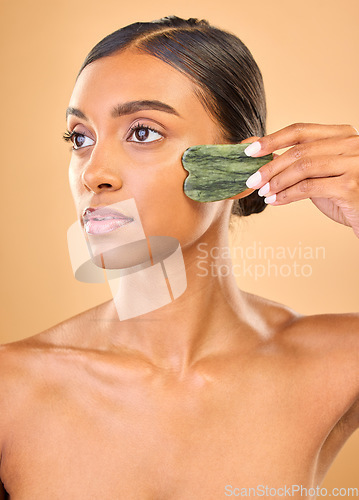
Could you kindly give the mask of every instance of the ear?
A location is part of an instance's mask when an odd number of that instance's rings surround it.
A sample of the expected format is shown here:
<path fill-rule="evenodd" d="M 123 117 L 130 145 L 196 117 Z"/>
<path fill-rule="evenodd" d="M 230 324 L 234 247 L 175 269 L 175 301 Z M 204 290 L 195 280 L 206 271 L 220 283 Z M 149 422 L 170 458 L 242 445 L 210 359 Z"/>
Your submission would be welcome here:
<path fill-rule="evenodd" d="M 244 143 L 251 143 L 256 141 L 260 139 L 260 137 L 252 136 L 252 137 L 245 139 L 240 142 L 241 144 Z"/>

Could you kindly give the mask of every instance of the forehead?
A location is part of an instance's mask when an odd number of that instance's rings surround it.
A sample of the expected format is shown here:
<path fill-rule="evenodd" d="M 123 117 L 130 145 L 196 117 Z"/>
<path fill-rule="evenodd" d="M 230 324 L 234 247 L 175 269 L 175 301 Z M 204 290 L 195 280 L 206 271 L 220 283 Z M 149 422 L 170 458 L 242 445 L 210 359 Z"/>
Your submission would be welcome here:
<path fill-rule="evenodd" d="M 178 110 L 190 106 L 203 107 L 195 93 L 195 84 L 186 76 L 168 64 L 153 56 L 132 50 L 127 50 L 98 60 L 88 65 L 78 77 L 70 102 L 70 106 L 81 107 L 95 101 L 100 100 L 104 106 L 114 104 L 114 99 L 118 101 L 139 100 L 155 100 L 164 101 Z"/>

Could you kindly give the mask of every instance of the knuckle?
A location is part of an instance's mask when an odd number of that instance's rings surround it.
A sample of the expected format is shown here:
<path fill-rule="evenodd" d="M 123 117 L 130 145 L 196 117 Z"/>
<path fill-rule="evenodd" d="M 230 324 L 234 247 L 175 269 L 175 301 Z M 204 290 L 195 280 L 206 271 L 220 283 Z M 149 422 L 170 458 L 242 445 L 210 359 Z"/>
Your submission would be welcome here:
<path fill-rule="evenodd" d="M 299 137 L 301 137 L 302 136 L 306 126 L 305 124 L 301 122 L 298 122 L 291 125 L 292 131 Z"/>
<path fill-rule="evenodd" d="M 267 164 L 260 171 L 264 179 L 270 179 L 274 174 L 274 167 L 271 162 Z"/>
<path fill-rule="evenodd" d="M 274 150 L 275 148 L 275 141 L 274 137 L 270 134 L 261 139 L 262 145 L 265 150 Z"/>
<path fill-rule="evenodd" d="M 276 176 L 272 178 L 270 182 L 270 186 L 272 191 L 276 191 L 279 190 L 280 185 L 278 181 L 278 177 Z"/>
<path fill-rule="evenodd" d="M 305 148 L 302 146 L 301 146 L 297 145 L 299 146 L 294 146 L 291 150 L 291 156 L 294 161 L 301 159 L 303 155 Z"/>
<path fill-rule="evenodd" d="M 301 159 L 295 163 L 295 169 L 301 174 L 306 173 L 311 170 L 312 163 L 311 159 L 308 157 Z"/>
<path fill-rule="evenodd" d="M 285 200 L 288 196 L 288 189 L 286 189 L 282 190 L 279 194 L 278 192 L 276 200 L 278 201 L 282 201 Z"/>
<path fill-rule="evenodd" d="M 312 184 L 311 180 L 309 179 L 305 179 L 299 183 L 299 190 L 304 193 L 310 191 Z"/>

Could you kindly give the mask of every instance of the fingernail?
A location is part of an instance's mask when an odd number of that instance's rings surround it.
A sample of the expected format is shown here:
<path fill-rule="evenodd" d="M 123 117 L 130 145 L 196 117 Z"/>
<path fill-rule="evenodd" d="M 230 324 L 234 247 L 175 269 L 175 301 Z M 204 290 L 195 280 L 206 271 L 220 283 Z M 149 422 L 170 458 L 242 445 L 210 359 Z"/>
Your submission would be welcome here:
<path fill-rule="evenodd" d="M 252 188 L 259 184 L 261 181 L 261 173 L 258 171 L 253 174 L 247 179 L 246 184 L 248 188 Z"/>
<path fill-rule="evenodd" d="M 263 187 L 258 190 L 258 194 L 259 196 L 263 196 L 267 194 L 268 193 L 270 189 L 269 183 L 270 182 L 266 183 Z"/>
<path fill-rule="evenodd" d="M 257 153 L 261 150 L 261 145 L 259 141 L 256 141 L 248 146 L 244 151 L 244 152 L 247 156 L 251 156 Z"/>
<path fill-rule="evenodd" d="M 264 201 L 267 205 L 268 204 L 272 203 L 276 201 L 276 194 L 270 196 L 265 198 Z"/>

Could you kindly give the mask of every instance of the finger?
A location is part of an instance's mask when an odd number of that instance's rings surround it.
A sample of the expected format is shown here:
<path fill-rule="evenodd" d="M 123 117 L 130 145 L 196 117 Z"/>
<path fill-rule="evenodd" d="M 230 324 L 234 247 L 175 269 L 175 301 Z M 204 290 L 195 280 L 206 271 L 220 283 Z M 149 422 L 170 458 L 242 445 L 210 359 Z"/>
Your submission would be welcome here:
<path fill-rule="evenodd" d="M 345 174 L 353 179 L 357 179 L 359 184 L 359 179 L 358 158 L 355 156 L 350 157 L 346 156 L 332 157 L 334 156 L 325 156 L 311 157 L 309 156 L 297 161 L 273 177 L 259 189 L 258 194 L 261 196 L 269 196 L 279 192 L 307 178 L 324 178 L 338 176 Z"/>
<path fill-rule="evenodd" d="M 296 184 L 285 189 L 264 199 L 265 203 L 275 205 L 282 205 L 308 198 L 324 198 L 337 201 L 335 202 L 352 201 L 356 201 L 358 197 L 359 184 L 349 179 L 344 178 L 344 176 L 339 177 L 317 178 L 305 179 Z"/>
<path fill-rule="evenodd" d="M 334 170 L 335 161 L 342 156 L 348 155 L 359 155 L 359 135 L 339 138 L 323 139 L 315 142 L 297 145 L 280 155 L 270 162 L 264 165 L 252 176 L 247 181 L 247 187 L 260 188 L 270 181 L 273 177 L 288 168 L 293 164 L 297 162 L 297 168 L 302 169 L 307 171 L 308 177 L 310 177 L 311 173 L 308 167 L 313 158 L 317 156 L 331 155 L 333 158 L 331 165 L 331 170 L 323 171 L 322 176 L 329 175 L 337 175 L 344 172 Z M 357 165 L 359 160 L 357 156 Z"/>
<path fill-rule="evenodd" d="M 358 136 L 358 132 L 352 125 L 328 125 L 316 124 L 296 123 L 271 134 L 269 134 L 261 138 L 246 149 L 246 155 L 257 157 L 272 153 L 277 150 L 295 145 L 333 137 L 343 137 Z"/>
<path fill-rule="evenodd" d="M 241 141 L 240 144 L 251 143 L 259 140 L 261 138 L 258 136 L 254 136 L 247 138 Z"/>

